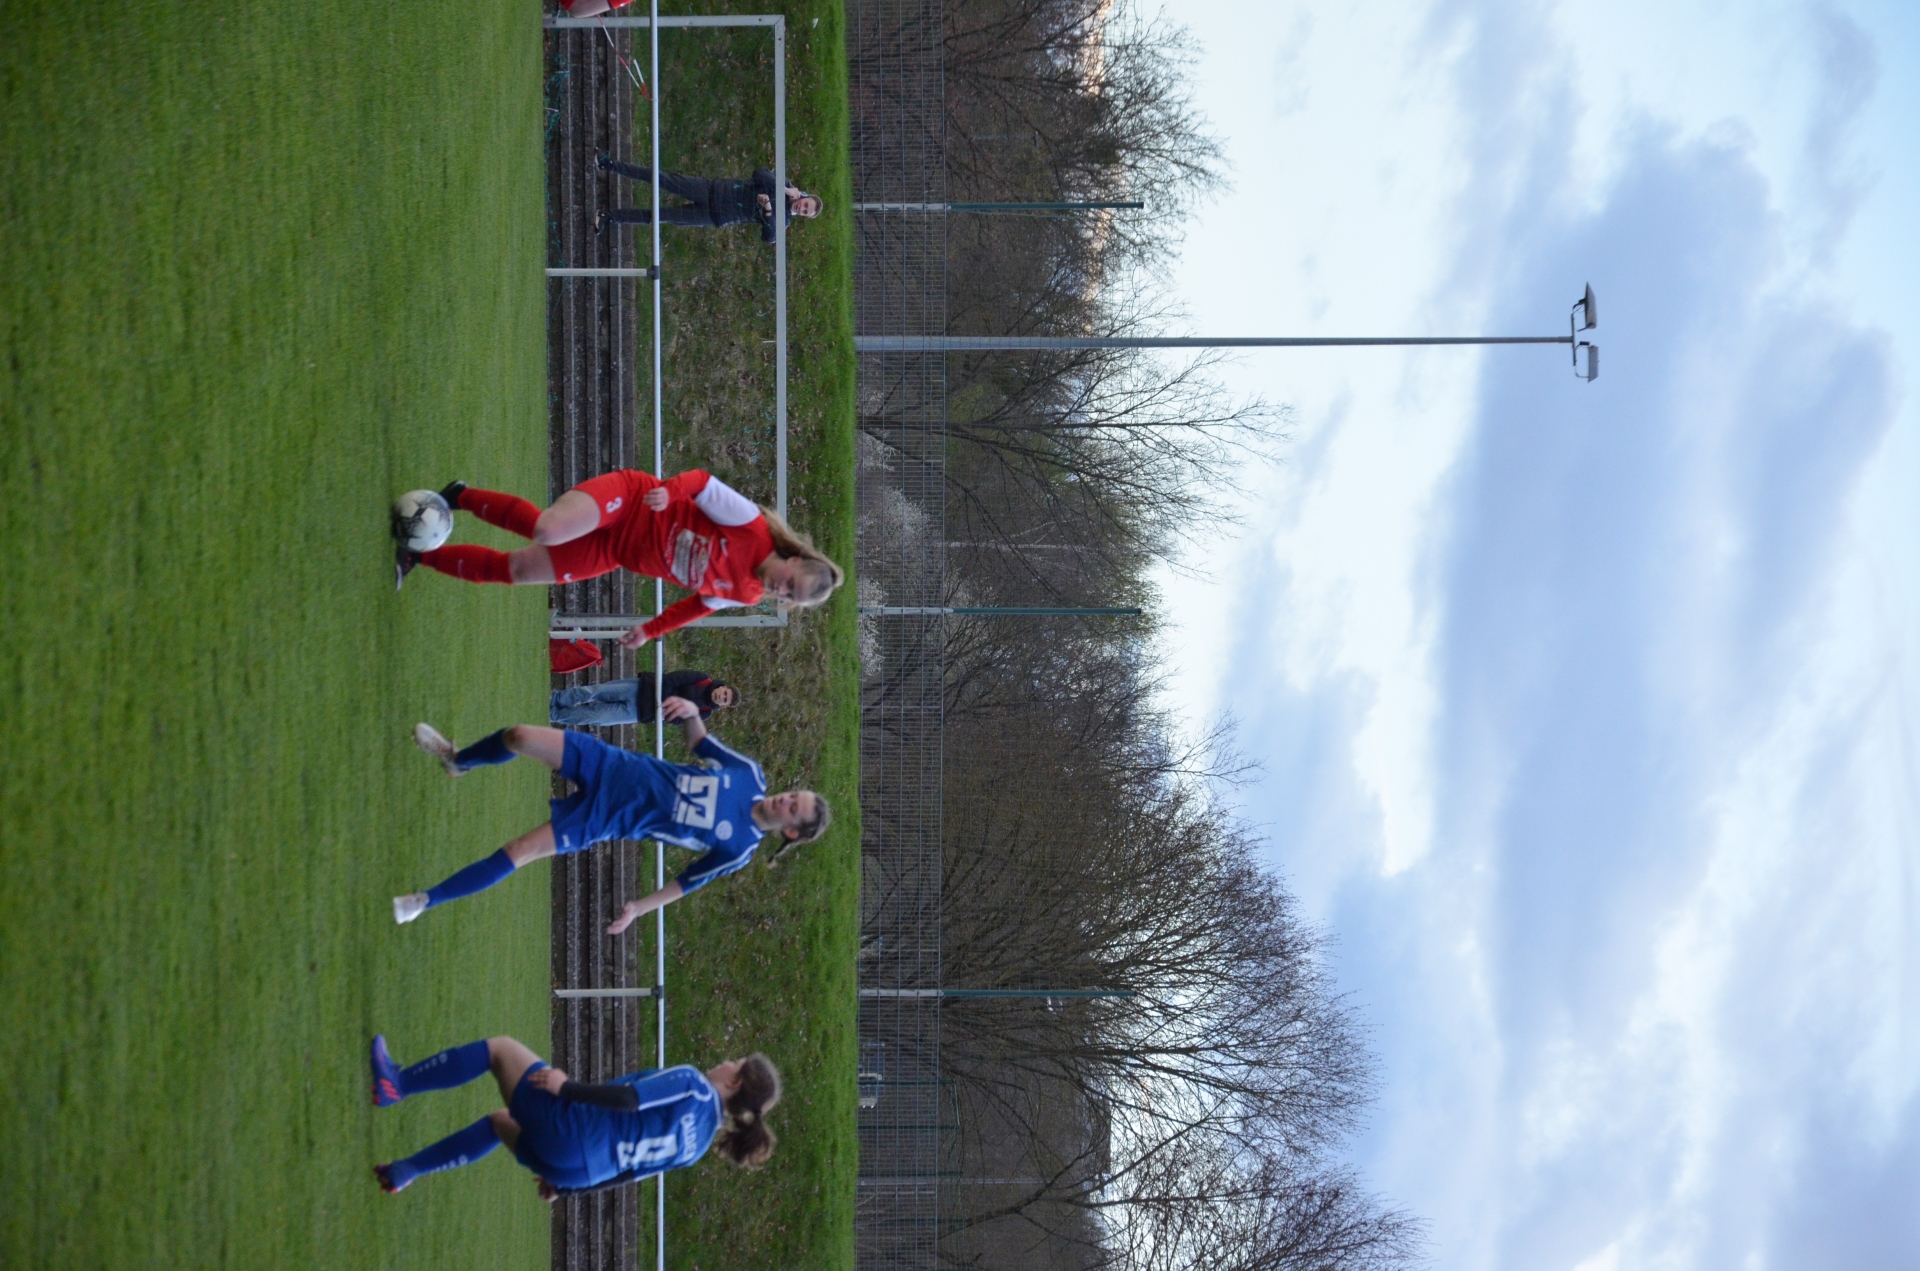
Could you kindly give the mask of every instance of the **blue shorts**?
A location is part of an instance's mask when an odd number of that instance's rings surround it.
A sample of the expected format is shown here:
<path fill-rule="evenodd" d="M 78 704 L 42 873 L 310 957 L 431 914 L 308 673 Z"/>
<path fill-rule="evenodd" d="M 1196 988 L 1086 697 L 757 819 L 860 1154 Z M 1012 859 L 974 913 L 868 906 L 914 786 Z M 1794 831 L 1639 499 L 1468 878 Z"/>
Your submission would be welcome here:
<path fill-rule="evenodd" d="M 549 1065 L 539 1061 L 530 1067 L 514 1090 L 508 1110 L 521 1131 L 513 1153 L 522 1164 L 558 1188 L 587 1188 L 605 1180 L 593 1178 L 586 1165 L 586 1146 L 604 1134 L 604 1118 L 596 1116 L 595 1106 L 564 1100 L 530 1083 L 532 1073 Z"/>
<path fill-rule="evenodd" d="M 661 778 L 646 758 L 607 744 L 590 735 L 567 730 L 559 774 L 577 785 L 575 792 L 550 802 L 556 854 L 570 854 L 610 839 L 629 837 L 640 817 L 636 816 L 637 808 L 656 803 L 664 795 L 671 808 L 672 788 L 670 783 L 660 790 Z"/>

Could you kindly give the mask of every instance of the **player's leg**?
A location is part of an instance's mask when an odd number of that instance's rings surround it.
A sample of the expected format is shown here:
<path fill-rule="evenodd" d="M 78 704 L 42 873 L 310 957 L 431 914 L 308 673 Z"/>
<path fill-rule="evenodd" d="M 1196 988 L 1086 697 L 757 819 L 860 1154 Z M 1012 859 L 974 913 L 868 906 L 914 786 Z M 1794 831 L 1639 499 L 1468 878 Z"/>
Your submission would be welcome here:
<path fill-rule="evenodd" d="M 504 1102 L 511 1104 L 514 1093 L 527 1071 L 544 1061 L 525 1044 L 512 1037 L 499 1036 L 488 1039 L 489 1063 Z"/>
<path fill-rule="evenodd" d="M 396 1194 L 422 1176 L 470 1164 L 486 1156 L 505 1139 L 499 1131 L 495 1118 L 503 1114 L 495 1113 L 479 1119 L 460 1130 L 408 1157 L 373 1167 L 382 1191 Z"/>
<path fill-rule="evenodd" d="M 460 505 L 493 523 L 535 540 L 530 546 L 506 553 L 476 544 L 452 544 L 418 555 L 417 562 L 449 576 L 476 583 L 543 585 L 590 578 L 617 568 L 608 536 L 594 531 L 627 503 L 624 492 L 646 474 L 614 472 L 563 494 L 554 504 L 527 521 L 533 505 L 514 496 L 466 488 L 457 492 Z M 604 502 L 596 497 L 596 482 L 615 490 Z"/>
<path fill-rule="evenodd" d="M 542 546 L 555 546 L 584 536 L 599 528 L 604 519 L 593 491 L 576 488 L 564 493 L 537 518 L 529 537 Z"/>
<path fill-rule="evenodd" d="M 503 730 L 499 735 L 507 749 L 515 755 L 530 758 L 546 765 L 552 770 L 558 771 L 564 763 L 566 734 L 564 730 L 551 727 L 521 724 Z"/>
<path fill-rule="evenodd" d="M 638 701 L 641 689 L 641 679 L 629 677 L 553 691 L 550 707 L 550 723 L 557 725 L 606 727 L 635 724 L 638 720 Z"/>
<path fill-rule="evenodd" d="M 427 909 L 486 890 L 502 881 L 522 866 L 555 854 L 555 839 L 551 821 L 519 836 L 491 855 L 462 869 L 428 890 L 393 898 L 394 917 L 397 924 L 411 922 Z"/>
<path fill-rule="evenodd" d="M 531 501 L 509 493 L 469 486 L 462 482 L 453 482 L 441 493 L 454 508 L 471 513 L 486 523 L 505 530 L 525 539 L 533 539 L 541 510 Z"/>
<path fill-rule="evenodd" d="M 373 1100 L 376 1106 L 390 1106 L 410 1096 L 428 1091 L 457 1088 L 489 1072 L 491 1067 L 489 1044 L 486 1040 L 474 1041 L 446 1049 L 409 1066 L 401 1067 L 389 1054 L 383 1035 L 376 1035 L 371 1046 L 370 1057 L 373 1085 Z"/>
<path fill-rule="evenodd" d="M 475 583 L 541 585 L 584 580 L 617 569 L 610 545 L 600 542 L 607 536 L 594 534 L 572 540 L 552 550 L 538 543 L 508 553 L 474 544 L 449 545 L 420 555 L 417 562 L 451 577 Z"/>
<path fill-rule="evenodd" d="M 463 748 L 458 748 L 430 725 L 423 722 L 415 726 L 414 737 L 420 748 L 440 760 L 450 774 L 461 775 L 475 767 L 503 764 L 523 755 L 543 763 L 551 769 L 558 770 L 564 759 L 564 732 L 553 728 L 528 725 L 518 725 L 498 730 Z"/>

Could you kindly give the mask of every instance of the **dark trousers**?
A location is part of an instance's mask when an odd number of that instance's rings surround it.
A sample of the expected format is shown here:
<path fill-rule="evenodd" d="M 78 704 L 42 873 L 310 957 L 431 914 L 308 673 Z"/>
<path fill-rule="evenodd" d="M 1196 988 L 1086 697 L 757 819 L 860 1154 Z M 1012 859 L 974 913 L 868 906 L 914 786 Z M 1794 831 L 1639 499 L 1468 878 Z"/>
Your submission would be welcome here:
<path fill-rule="evenodd" d="M 710 196 L 713 182 L 708 179 L 664 172 L 660 174 L 660 192 L 688 200 L 690 204 L 681 206 L 663 206 L 660 210 L 661 224 L 707 227 L 714 227 Z M 604 220 L 615 223 L 650 224 L 654 215 L 651 208 L 624 208 L 607 213 Z M 635 181 L 651 183 L 653 176 L 648 167 L 613 161 L 606 164 L 607 170 Z"/>

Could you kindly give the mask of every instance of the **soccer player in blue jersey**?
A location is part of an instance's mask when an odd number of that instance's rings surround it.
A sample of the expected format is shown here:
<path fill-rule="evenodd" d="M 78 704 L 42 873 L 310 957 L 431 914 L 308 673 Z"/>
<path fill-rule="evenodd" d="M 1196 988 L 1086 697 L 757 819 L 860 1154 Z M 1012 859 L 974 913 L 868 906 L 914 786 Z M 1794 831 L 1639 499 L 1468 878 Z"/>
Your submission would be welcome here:
<path fill-rule="evenodd" d="M 490 1072 L 508 1105 L 409 1157 L 373 1167 L 382 1191 L 398 1193 L 421 1176 L 469 1164 L 502 1145 L 539 1178 L 538 1193 L 545 1200 L 620 1186 L 695 1163 L 711 1147 L 736 1165 L 757 1170 L 771 1155 L 776 1141 L 764 1118 L 781 1097 L 780 1074 L 759 1052 L 702 1071 L 690 1066 L 634 1072 L 602 1085 L 584 1085 L 542 1062 L 525 1044 L 506 1036 L 459 1045 L 403 1069 L 390 1058 L 383 1036 L 375 1036 L 371 1050 L 373 1103 L 388 1107 L 413 1094 L 460 1086 Z"/>
<path fill-rule="evenodd" d="M 510 726 L 461 750 L 425 722 L 416 726 L 415 741 L 456 777 L 477 766 L 505 763 L 521 755 L 540 761 L 577 786 L 573 794 L 551 801 L 551 819 L 428 890 L 394 898 L 394 921 L 405 924 L 434 906 L 484 890 L 530 862 L 585 849 L 605 840 L 646 838 L 705 851 L 678 878 L 646 898 L 628 903 L 607 934 L 619 934 L 637 918 L 747 864 L 764 834 L 779 834 L 785 851 L 818 838 L 827 829 L 831 815 L 826 800 L 813 791 L 797 790 L 768 795 L 761 766 L 709 735 L 694 703 L 670 696 L 661 703 L 664 717 L 681 723 L 697 763 L 681 765 L 614 747 L 584 733 L 530 725 Z"/>

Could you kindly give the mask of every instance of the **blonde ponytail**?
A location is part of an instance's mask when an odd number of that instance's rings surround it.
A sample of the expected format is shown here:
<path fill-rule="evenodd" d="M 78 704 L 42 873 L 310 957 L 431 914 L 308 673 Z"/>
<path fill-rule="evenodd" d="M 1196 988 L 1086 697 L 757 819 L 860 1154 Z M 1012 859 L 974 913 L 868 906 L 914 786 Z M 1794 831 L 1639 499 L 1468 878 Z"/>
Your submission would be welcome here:
<path fill-rule="evenodd" d="M 774 510 L 762 506 L 762 512 L 777 554 L 786 558 L 799 558 L 812 564 L 807 573 L 814 581 L 814 594 L 808 599 L 779 602 L 778 609 L 783 613 L 795 608 L 812 608 L 824 603 L 845 580 L 844 570 L 814 546 L 810 538 L 796 531 Z"/>

